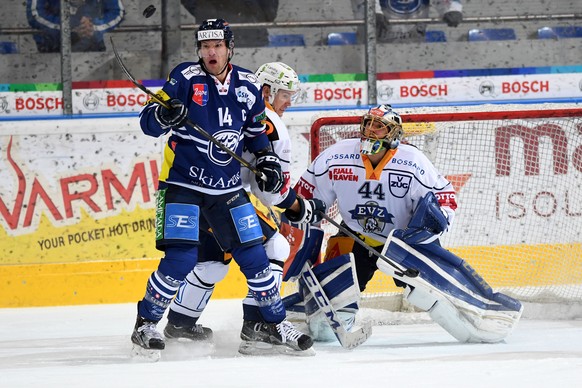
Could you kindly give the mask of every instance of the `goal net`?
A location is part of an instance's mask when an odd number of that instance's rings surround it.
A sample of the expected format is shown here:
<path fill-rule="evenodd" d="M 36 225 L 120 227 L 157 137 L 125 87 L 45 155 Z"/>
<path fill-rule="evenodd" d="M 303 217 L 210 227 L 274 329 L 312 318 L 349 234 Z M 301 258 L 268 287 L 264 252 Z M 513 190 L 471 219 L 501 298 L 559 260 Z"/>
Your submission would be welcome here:
<path fill-rule="evenodd" d="M 456 188 L 458 205 L 452 230 L 441 239 L 443 246 L 470 263 L 494 289 L 515 297 L 525 303 L 524 317 L 536 317 L 548 315 L 547 305 L 560 306 L 558 314 L 565 318 L 579 314 L 582 295 L 582 108 L 536 109 L 532 106 L 524 110 L 439 113 L 401 113 L 404 123 L 405 140 L 422 150 Z M 319 117 L 312 125 L 310 137 L 312 159 L 329 146 L 343 139 L 359 136 L 360 115 Z M 403 308 L 400 289 L 396 288 L 391 278 L 378 271 L 363 294 L 364 307 L 378 307 L 398 311 Z M 324 222 L 323 228 L 329 236 L 337 231 L 331 224 Z M 328 215 L 339 221 L 336 207 L 331 205 Z"/>

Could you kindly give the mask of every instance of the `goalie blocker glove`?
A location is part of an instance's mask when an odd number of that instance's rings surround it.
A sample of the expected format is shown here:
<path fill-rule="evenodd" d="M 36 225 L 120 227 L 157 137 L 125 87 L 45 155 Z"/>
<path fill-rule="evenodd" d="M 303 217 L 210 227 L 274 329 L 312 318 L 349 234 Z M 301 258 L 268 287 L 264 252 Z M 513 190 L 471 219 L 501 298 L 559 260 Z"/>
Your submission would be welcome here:
<path fill-rule="evenodd" d="M 263 175 L 263 177 L 256 175 L 256 179 L 259 189 L 264 192 L 279 193 L 283 187 L 284 181 L 279 158 L 275 153 L 271 151 L 257 153 L 256 167 Z"/>
<path fill-rule="evenodd" d="M 159 122 L 163 129 L 168 129 L 172 127 L 179 127 L 183 126 L 187 119 L 188 110 L 184 104 L 178 99 L 170 99 L 167 103 L 172 109 L 168 109 L 160 104 L 155 111 L 155 119 Z"/>
<path fill-rule="evenodd" d="M 322 213 L 326 213 L 326 204 L 322 201 L 318 199 L 309 199 L 307 200 L 298 196 L 297 199 L 299 201 L 300 209 L 297 213 L 289 209 L 285 210 L 285 216 L 292 222 L 305 224 L 306 223 L 312 224 L 317 223 L 322 220 Z"/>

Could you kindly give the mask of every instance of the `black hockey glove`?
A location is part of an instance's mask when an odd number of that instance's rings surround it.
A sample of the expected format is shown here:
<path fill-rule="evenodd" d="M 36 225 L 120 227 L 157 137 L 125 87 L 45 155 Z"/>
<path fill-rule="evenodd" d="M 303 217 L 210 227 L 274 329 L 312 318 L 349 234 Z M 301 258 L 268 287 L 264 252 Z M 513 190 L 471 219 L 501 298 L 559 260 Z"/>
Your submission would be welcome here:
<path fill-rule="evenodd" d="M 463 18 L 463 14 L 461 12 L 457 11 L 450 11 L 448 12 L 447 12 L 443 15 L 443 19 L 449 27 L 457 27 L 461 22 Z"/>
<path fill-rule="evenodd" d="M 284 181 L 281 167 L 279 159 L 275 153 L 269 151 L 257 154 L 256 167 L 266 179 L 264 180 L 256 174 L 256 179 L 259 189 L 264 192 L 279 193 L 283 187 Z"/>
<path fill-rule="evenodd" d="M 167 129 L 171 127 L 179 127 L 183 126 L 187 119 L 188 110 L 184 104 L 178 99 L 171 99 L 166 103 L 173 108 L 168 109 L 161 105 L 158 106 L 155 110 L 155 117 L 162 127 L 162 128 Z"/>
<path fill-rule="evenodd" d="M 310 199 L 306 200 L 298 196 L 297 199 L 299 201 L 300 209 L 298 213 L 294 212 L 289 209 L 285 210 L 285 215 L 291 222 L 298 223 L 308 223 L 312 224 L 320 222 L 322 218 L 321 212 L 325 213 L 326 209 L 326 204 L 322 201 L 318 199 Z"/>

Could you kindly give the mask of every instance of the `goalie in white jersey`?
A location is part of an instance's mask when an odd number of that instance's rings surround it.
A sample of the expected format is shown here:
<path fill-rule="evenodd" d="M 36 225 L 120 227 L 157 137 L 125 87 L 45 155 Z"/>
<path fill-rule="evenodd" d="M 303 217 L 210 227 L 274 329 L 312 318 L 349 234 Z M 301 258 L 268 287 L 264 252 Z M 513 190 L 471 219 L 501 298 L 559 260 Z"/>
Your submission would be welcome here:
<path fill-rule="evenodd" d="M 362 118 L 362 139 L 350 139 L 339 142 L 323 151 L 302 176 L 296 187 L 297 193 L 307 198 L 319 198 L 329 207 L 336 201 L 344 225 L 351 231 L 372 247 L 381 250 L 390 232 L 394 229 L 404 229 L 408 224 L 418 204 L 429 191 L 435 193 L 450 228 L 457 207 L 455 191 L 450 182 L 440 174 L 427 157 L 416 146 L 400 143 L 403 133 L 401 116 L 388 105 L 381 105 L 370 109 Z M 363 291 L 377 269 L 375 256 L 352 242 L 348 242 L 350 252 L 352 245 L 355 257 L 359 287 Z M 338 250 L 338 242 L 345 246 L 345 241 L 334 241 L 333 237 L 328 244 L 328 251 Z M 431 240 L 435 240 L 439 235 L 434 235 Z"/>
<path fill-rule="evenodd" d="M 329 239 L 323 265 L 349 253 L 353 255 L 357 281 L 351 288 L 364 291 L 378 268 L 393 277 L 396 285 L 405 288 L 404 295 L 409 302 L 419 308 L 428 311 L 432 318 L 457 339 L 463 342 L 498 342 L 508 335 L 521 315 L 522 307 L 519 301 L 494 292 L 469 264 L 440 246 L 438 238 L 451 228 L 457 206 L 455 189 L 417 147 L 400 142 L 403 135 L 402 119 L 388 104 L 371 108 L 361 119 L 361 138 L 343 140 L 324 150 L 313 162 L 302 176 L 296 186 L 297 193 L 305 198 L 322 200 L 328 208 L 336 201 L 344 230 Z M 338 312 L 345 313 L 343 317 L 350 327 L 360 296 L 347 297 L 348 287 L 334 289 L 328 287 L 327 296 Z M 305 308 L 310 329 L 314 338 L 319 340 L 324 316 L 310 301 L 313 297 L 303 289 Z M 318 278 L 321 284 L 330 283 L 339 276 L 339 271 L 329 270 L 325 276 Z M 358 245 L 352 237 L 359 237 Z"/>

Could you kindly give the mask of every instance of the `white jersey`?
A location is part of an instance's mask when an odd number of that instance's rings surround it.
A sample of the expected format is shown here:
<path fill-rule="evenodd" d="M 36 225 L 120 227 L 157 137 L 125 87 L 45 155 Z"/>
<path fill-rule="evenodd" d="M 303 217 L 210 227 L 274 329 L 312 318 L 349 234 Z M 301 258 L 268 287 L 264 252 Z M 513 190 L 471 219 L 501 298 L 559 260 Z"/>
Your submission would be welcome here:
<path fill-rule="evenodd" d="M 255 178 L 255 174 L 248 169 L 243 167 L 241 173 L 242 181 L 244 189 L 254 195 L 266 206 L 273 206 L 281 203 L 286 199 L 290 191 L 290 170 L 291 142 L 289 134 L 286 126 L 282 120 L 269 104 L 265 101 L 266 109 L 266 118 L 265 122 L 266 126 L 266 132 L 273 148 L 273 152 L 278 155 L 284 179 L 284 185 L 281 191 L 277 193 L 264 192 L 259 189 Z M 244 151 L 243 158 L 255 166 L 256 158 L 252 153 Z"/>
<path fill-rule="evenodd" d="M 456 207 L 455 192 L 450 182 L 441 175 L 430 161 L 422 152 L 412 145 L 402 144 L 396 149 L 388 151 L 380 163 L 374 169 L 367 156 L 360 155 L 360 139 L 348 139 L 337 143 L 323 151 L 313 162 L 298 182 L 295 188 L 298 194 L 308 198 L 317 198 L 325 202 L 328 208 L 337 200 L 340 214 L 348 228 L 379 245 L 384 243 L 389 233 L 394 229 L 402 229 L 406 228 L 419 201 L 430 191 L 434 192 L 442 208 L 452 222 Z"/>

